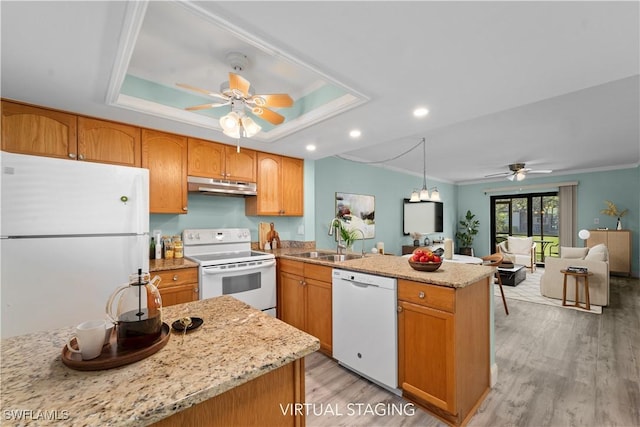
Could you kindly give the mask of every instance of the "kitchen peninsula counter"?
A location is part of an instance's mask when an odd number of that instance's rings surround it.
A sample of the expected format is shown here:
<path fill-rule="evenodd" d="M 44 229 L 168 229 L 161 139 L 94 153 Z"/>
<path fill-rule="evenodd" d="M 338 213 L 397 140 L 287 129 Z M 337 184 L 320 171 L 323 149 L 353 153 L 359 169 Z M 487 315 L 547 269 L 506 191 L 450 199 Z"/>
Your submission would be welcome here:
<path fill-rule="evenodd" d="M 175 331 L 164 348 L 139 362 L 108 370 L 85 372 L 73 370 L 62 363 L 61 352 L 73 328 L 29 334 L 2 340 L 1 393 L 3 425 L 62 425 L 84 426 L 107 425 L 149 425 L 157 422 L 161 425 L 179 425 L 188 422 L 188 416 L 204 406 L 208 420 L 221 416 L 221 425 L 250 423 L 237 415 L 259 417 L 255 421 L 257 426 L 270 415 L 284 417 L 279 406 L 304 401 L 304 357 L 320 348 L 318 339 L 265 314 L 229 296 L 216 298 L 163 308 L 163 321 L 168 324 L 184 316 L 202 317 L 204 324 L 184 337 Z M 236 403 L 231 407 L 228 401 L 221 403 L 227 395 Z M 294 425 L 294 418 L 287 413 L 289 425 Z M 259 390 L 250 386 L 261 381 Z M 278 398 L 279 378 L 283 384 Z M 22 421 L 16 418 L 22 413 Z"/>
<path fill-rule="evenodd" d="M 436 272 L 425 272 L 412 269 L 406 257 L 372 254 L 368 254 L 362 258 L 336 262 L 312 258 L 296 257 L 295 253 L 306 252 L 303 250 L 281 249 L 273 251 L 276 256 L 299 261 L 327 265 L 331 267 L 390 277 L 455 288 L 463 288 L 492 275 L 495 271 L 494 267 L 448 262 L 444 262 Z M 320 253 L 336 253 L 328 250 L 316 250 Z"/>

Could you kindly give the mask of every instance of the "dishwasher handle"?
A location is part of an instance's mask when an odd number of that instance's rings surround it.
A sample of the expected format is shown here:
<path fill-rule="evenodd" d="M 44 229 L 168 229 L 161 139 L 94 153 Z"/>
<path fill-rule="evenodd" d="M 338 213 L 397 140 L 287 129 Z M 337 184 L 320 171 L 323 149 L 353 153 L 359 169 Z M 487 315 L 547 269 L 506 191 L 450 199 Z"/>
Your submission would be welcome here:
<path fill-rule="evenodd" d="M 355 286 L 366 288 L 364 287 L 379 287 L 378 285 L 366 283 L 351 279 L 345 278 L 343 278 L 341 279 L 352 284 Z"/>

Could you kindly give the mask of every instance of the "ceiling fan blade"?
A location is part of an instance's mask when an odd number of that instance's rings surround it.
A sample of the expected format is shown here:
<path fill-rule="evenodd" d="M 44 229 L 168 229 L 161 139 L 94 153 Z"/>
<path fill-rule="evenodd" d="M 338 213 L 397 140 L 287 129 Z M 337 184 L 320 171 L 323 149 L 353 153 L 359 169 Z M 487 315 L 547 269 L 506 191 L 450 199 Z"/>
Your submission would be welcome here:
<path fill-rule="evenodd" d="M 554 172 L 551 170 L 529 170 L 528 173 L 533 173 L 531 174 L 538 173 L 544 174 Z"/>
<path fill-rule="evenodd" d="M 501 172 L 503 173 L 498 173 L 486 175 L 483 177 L 490 177 L 501 176 L 505 176 L 511 174 L 511 172 Z"/>
<path fill-rule="evenodd" d="M 177 86 L 190 90 L 208 95 L 214 97 L 227 101 L 229 98 L 228 96 L 218 93 L 203 89 L 197 87 L 182 83 L 176 83 Z"/>
<path fill-rule="evenodd" d="M 200 110 L 219 107 L 222 106 L 228 105 L 232 102 L 228 101 L 227 102 L 221 103 L 210 103 L 194 106 L 184 108 L 189 111 Z"/>
<path fill-rule="evenodd" d="M 285 117 L 271 110 L 265 108 L 259 107 L 251 109 L 252 113 L 273 124 L 278 125 L 284 122 Z"/>
<path fill-rule="evenodd" d="M 293 104 L 293 99 L 287 94 L 264 94 L 260 95 L 254 95 L 251 99 L 255 104 L 259 106 L 276 107 L 291 107 Z"/>
<path fill-rule="evenodd" d="M 250 82 L 239 75 L 234 73 L 229 72 L 229 86 L 230 90 L 234 91 L 235 90 L 241 92 L 242 96 L 246 98 L 249 96 L 248 93 L 250 86 Z"/>

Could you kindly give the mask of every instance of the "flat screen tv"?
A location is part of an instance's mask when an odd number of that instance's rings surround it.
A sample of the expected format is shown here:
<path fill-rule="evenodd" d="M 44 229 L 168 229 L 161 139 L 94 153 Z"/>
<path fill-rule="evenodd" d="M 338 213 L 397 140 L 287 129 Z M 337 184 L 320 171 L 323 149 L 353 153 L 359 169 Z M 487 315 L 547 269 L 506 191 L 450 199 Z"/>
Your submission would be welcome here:
<path fill-rule="evenodd" d="M 409 199 L 403 199 L 403 234 L 408 235 L 412 232 L 418 232 L 422 234 L 437 233 L 443 232 L 443 203 L 432 201 L 409 202 Z"/>

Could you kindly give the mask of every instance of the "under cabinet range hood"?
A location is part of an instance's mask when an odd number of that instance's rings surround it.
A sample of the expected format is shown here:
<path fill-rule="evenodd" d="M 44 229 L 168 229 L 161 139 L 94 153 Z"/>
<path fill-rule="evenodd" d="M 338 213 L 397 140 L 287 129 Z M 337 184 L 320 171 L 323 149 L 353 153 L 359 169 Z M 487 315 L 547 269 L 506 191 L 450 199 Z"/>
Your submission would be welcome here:
<path fill-rule="evenodd" d="M 188 192 L 200 192 L 201 194 L 218 195 L 256 196 L 256 183 L 227 180 L 223 180 L 191 176 L 188 176 Z"/>

